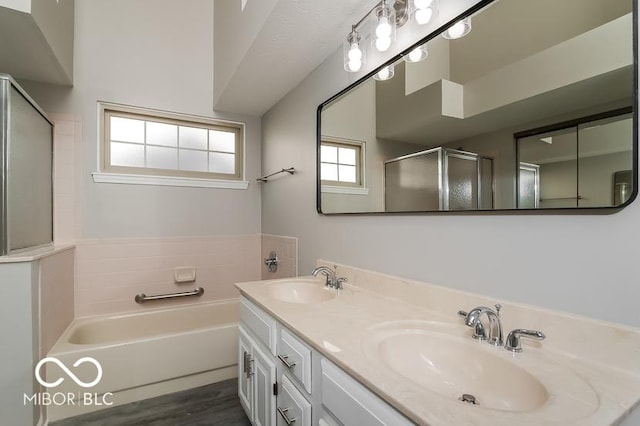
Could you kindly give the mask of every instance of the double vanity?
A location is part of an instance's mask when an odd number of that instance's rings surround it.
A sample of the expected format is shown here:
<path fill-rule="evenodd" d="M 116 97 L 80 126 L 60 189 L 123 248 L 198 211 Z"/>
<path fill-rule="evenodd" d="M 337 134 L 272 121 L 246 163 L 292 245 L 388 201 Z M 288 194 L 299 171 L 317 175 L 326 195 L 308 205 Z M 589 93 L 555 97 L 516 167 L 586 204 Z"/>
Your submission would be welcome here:
<path fill-rule="evenodd" d="M 240 399 L 254 425 L 408 425 L 416 423 L 423 425 L 632 425 L 639 412 L 631 413 L 640 401 L 640 330 L 502 301 L 502 307 L 490 308 L 496 302 L 480 296 L 349 267 L 321 262 L 318 276 L 236 284 L 242 295 L 240 336 L 239 389 Z"/>

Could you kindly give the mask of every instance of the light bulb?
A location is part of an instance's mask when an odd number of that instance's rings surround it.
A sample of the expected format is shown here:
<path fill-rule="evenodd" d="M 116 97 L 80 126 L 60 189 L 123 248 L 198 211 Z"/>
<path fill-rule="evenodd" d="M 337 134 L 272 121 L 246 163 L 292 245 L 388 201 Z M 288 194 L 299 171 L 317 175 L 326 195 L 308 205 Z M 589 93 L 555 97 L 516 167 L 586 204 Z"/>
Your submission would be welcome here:
<path fill-rule="evenodd" d="M 433 14 L 433 10 L 430 8 L 427 8 L 423 9 L 417 9 L 415 12 L 414 16 L 415 20 L 419 25 L 423 25 L 429 23 L 431 19 Z"/>
<path fill-rule="evenodd" d="M 417 10 L 418 9 L 425 9 L 429 7 L 430 7 L 433 2 L 433 0 L 414 0 L 414 4 Z"/>
<path fill-rule="evenodd" d="M 379 20 L 376 29 L 375 33 L 377 38 L 390 38 L 390 37 L 392 33 L 392 28 L 388 18 L 386 16 L 382 16 Z"/>
<path fill-rule="evenodd" d="M 361 62 L 362 58 L 362 52 L 357 43 L 352 43 L 347 55 L 350 62 L 354 61 L 355 62 Z"/>
<path fill-rule="evenodd" d="M 377 50 L 382 52 L 387 50 L 391 47 L 392 41 L 390 37 L 385 37 L 383 38 L 377 38 L 375 41 L 375 45 Z"/>
<path fill-rule="evenodd" d="M 450 38 L 455 39 L 459 38 L 463 35 L 465 27 L 463 22 L 460 21 L 455 24 L 447 30 L 448 34 Z"/>
<path fill-rule="evenodd" d="M 386 80 L 390 78 L 390 71 L 389 67 L 383 67 L 377 74 L 377 76 L 379 80 Z"/>
<path fill-rule="evenodd" d="M 420 47 L 418 47 L 414 49 L 408 54 L 408 57 L 410 62 L 418 62 L 426 58 L 426 52 Z"/>
<path fill-rule="evenodd" d="M 360 70 L 362 66 L 362 61 L 360 60 L 349 60 L 348 64 L 347 64 L 349 71 L 354 72 L 356 72 Z"/>

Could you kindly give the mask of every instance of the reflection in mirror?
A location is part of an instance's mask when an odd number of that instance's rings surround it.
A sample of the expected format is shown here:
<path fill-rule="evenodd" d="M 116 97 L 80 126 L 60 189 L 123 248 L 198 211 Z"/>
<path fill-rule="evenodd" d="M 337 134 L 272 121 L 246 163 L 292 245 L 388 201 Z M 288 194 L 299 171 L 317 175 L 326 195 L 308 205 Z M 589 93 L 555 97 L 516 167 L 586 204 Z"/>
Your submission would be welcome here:
<path fill-rule="evenodd" d="M 319 150 L 358 147 L 348 161 L 319 159 L 319 210 L 323 213 L 343 213 L 576 208 L 621 206 L 635 194 L 633 162 L 635 157 L 634 102 L 634 70 L 632 0 L 563 0 L 561 8 L 555 0 L 496 0 L 472 16 L 472 31 L 460 39 L 448 39 L 438 35 L 413 45 L 429 53 L 424 61 L 412 62 L 411 58 L 395 61 L 390 79 L 366 78 L 319 107 Z M 349 179 L 340 182 L 339 170 Z"/>
<path fill-rule="evenodd" d="M 599 119 L 591 117 L 557 126 L 557 130 L 550 130 L 525 132 L 526 136 L 516 135 L 517 153 L 520 163 L 518 208 L 610 207 L 622 204 L 630 197 L 632 186 L 630 179 L 622 179 L 626 172 L 628 177 L 633 161 L 633 153 L 629 141 L 633 136 L 633 116 L 628 112 L 614 111 Z M 614 181 L 618 175 L 619 182 Z"/>

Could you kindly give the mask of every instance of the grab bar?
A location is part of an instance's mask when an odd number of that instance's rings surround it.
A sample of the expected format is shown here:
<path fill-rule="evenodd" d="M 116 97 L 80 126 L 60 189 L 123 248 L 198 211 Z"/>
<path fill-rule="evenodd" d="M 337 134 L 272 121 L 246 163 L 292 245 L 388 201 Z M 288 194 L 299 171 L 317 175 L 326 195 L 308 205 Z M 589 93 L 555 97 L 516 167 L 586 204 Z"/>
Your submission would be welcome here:
<path fill-rule="evenodd" d="M 134 299 L 136 303 L 141 304 L 147 301 L 158 300 L 181 297 L 194 296 L 201 296 L 204 294 L 204 290 L 202 287 L 198 287 L 198 288 L 192 291 L 176 293 L 156 295 L 148 296 L 143 293 L 137 294 Z"/>

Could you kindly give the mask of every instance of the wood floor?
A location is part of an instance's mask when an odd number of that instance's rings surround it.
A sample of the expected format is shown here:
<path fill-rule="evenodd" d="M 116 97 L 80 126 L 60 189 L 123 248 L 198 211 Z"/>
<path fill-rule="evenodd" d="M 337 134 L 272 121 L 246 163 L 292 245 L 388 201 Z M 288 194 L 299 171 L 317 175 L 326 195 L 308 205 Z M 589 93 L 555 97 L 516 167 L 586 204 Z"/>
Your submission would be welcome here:
<path fill-rule="evenodd" d="M 231 379 L 222 382 L 132 403 L 50 423 L 50 426 L 196 426 L 251 426 L 241 406 L 237 394 L 237 379 Z"/>

